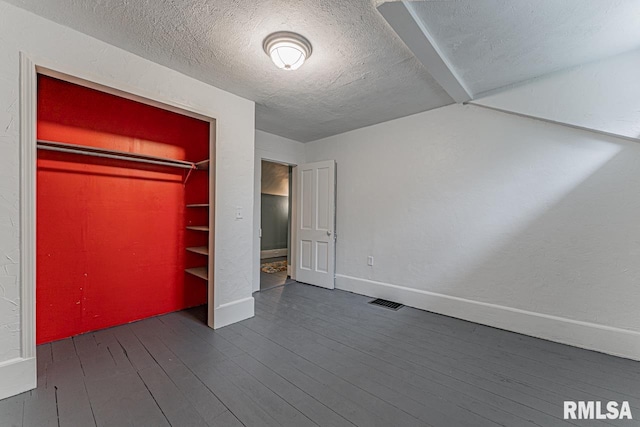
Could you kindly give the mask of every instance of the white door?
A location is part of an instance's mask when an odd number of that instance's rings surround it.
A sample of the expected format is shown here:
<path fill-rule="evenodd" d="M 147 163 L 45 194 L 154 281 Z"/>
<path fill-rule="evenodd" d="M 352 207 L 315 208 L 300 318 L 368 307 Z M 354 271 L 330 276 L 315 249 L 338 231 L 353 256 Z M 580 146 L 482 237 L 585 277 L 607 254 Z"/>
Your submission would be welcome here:
<path fill-rule="evenodd" d="M 295 268 L 297 281 L 332 289 L 334 288 L 335 264 L 335 161 L 332 160 L 297 166 L 297 197 L 296 259 Z"/>

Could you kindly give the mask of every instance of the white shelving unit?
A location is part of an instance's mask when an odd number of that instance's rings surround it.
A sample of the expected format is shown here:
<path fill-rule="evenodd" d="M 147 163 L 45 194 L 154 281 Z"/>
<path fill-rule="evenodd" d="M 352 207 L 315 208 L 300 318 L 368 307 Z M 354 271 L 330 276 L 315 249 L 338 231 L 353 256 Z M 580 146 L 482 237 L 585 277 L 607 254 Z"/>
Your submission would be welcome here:
<path fill-rule="evenodd" d="M 186 249 L 187 251 L 201 255 L 207 256 L 209 255 L 209 251 L 208 246 L 199 246 L 197 247 L 187 247 Z"/>
<path fill-rule="evenodd" d="M 210 263 L 209 260 L 209 246 L 198 246 L 196 247 L 187 247 L 186 250 L 190 252 L 206 258 L 202 262 L 207 265 L 200 267 L 188 268 L 184 271 L 206 281 L 208 281 L 208 267 Z M 208 233 L 210 230 L 209 225 L 193 225 L 185 227 L 189 230 Z M 209 171 L 210 161 L 208 158 L 207 160 L 201 161 L 194 164 L 197 170 Z M 211 205 L 208 203 L 198 203 L 196 204 L 188 204 L 187 208 L 204 208 L 208 209 Z"/>
<path fill-rule="evenodd" d="M 185 270 L 186 272 L 202 279 L 208 281 L 208 268 L 206 267 L 197 267 L 193 268 L 189 268 Z"/>
<path fill-rule="evenodd" d="M 206 160 L 205 160 L 195 163 L 196 168 L 200 170 L 208 170 L 210 165 L 210 160 L 208 159 Z"/>
<path fill-rule="evenodd" d="M 209 227 L 207 226 L 187 226 L 186 228 L 189 230 L 196 231 L 205 232 L 209 232 Z"/>

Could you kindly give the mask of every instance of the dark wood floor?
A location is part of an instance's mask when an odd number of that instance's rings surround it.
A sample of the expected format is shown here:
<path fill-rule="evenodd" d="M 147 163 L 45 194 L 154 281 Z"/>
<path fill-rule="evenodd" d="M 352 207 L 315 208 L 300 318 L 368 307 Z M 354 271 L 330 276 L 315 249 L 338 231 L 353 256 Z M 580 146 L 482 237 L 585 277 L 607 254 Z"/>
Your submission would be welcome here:
<path fill-rule="evenodd" d="M 283 272 L 271 273 L 260 272 L 261 279 L 260 284 L 260 290 L 263 291 L 276 287 L 294 282 L 288 276 L 286 271 Z"/>
<path fill-rule="evenodd" d="M 339 291 L 331 291 L 299 284 L 291 284 L 256 294 L 256 317 L 215 331 L 204 326 L 202 308 L 162 316 L 37 347 L 39 383 L 38 389 L 0 402 L 0 426 L 9 426 L 306 426 L 486 426 L 637 425 L 640 414 L 640 363 L 527 337 L 405 307 L 396 312 L 369 305 L 369 298 Z M 631 402 L 634 421 L 562 421 L 563 400 L 626 400 Z"/>

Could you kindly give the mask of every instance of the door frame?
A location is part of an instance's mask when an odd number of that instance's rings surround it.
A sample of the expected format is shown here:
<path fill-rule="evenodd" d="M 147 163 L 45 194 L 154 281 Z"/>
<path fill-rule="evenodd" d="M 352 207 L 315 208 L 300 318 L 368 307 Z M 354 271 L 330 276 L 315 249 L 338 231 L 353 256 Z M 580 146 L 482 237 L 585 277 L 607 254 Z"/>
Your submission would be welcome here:
<path fill-rule="evenodd" d="M 24 360 L 36 360 L 36 219 L 37 127 L 37 75 L 41 74 L 86 87 L 205 121 L 210 122 L 210 145 L 211 155 L 215 156 L 215 146 L 218 135 L 217 120 L 195 107 L 183 104 L 159 93 L 141 91 L 122 82 L 109 80 L 45 58 L 36 57 L 20 51 L 19 87 L 20 113 L 20 158 L 19 162 L 20 174 L 20 267 L 21 353 L 20 357 Z M 208 325 L 213 328 L 216 291 L 215 280 L 208 280 Z M 210 200 L 215 200 L 216 183 L 215 178 L 215 160 L 210 166 Z M 209 212 L 210 229 L 215 230 L 216 207 Z M 215 256 L 209 256 L 209 267 L 213 278 Z M 36 380 L 34 376 L 32 388 L 36 387 Z"/>
<path fill-rule="evenodd" d="M 295 222 L 297 218 L 296 205 L 296 172 L 297 164 L 291 156 L 255 149 L 255 165 L 254 169 L 255 173 L 254 196 L 254 269 L 253 292 L 260 292 L 260 268 L 261 262 L 260 255 L 261 249 L 260 238 L 261 219 L 262 214 L 261 207 L 261 187 L 262 161 L 267 161 L 292 167 L 291 180 L 291 191 L 289 203 L 291 210 L 291 214 L 289 228 L 289 253 L 291 254 L 288 266 L 288 275 L 295 281 L 295 243 L 296 231 Z"/>

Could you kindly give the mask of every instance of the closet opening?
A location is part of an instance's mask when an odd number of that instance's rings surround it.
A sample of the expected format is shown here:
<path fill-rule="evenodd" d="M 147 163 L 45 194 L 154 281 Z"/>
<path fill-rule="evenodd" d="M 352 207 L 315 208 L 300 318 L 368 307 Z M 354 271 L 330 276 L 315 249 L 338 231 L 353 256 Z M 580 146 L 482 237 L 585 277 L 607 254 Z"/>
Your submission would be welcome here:
<path fill-rule="evenodd" d="M 261 160 L 260 227 L 260 287 L 261 291 L 284 285 L 292 281 L 290 274 L 291 270 L 291 255 L 292 193 L 292 166 L 265 160 Z"/>
<path fill-rule="evenodd" d="M 214 190 L 215 120 L 133 96 L 119 96 L 110 90 L 93 84 L 83 85 L 38 73 L 37 83 L 36 258 L 36 343 L 41 344 L 195 306 L 208 305 L 208 324 L 213 325 L 213 268 Z"/>

